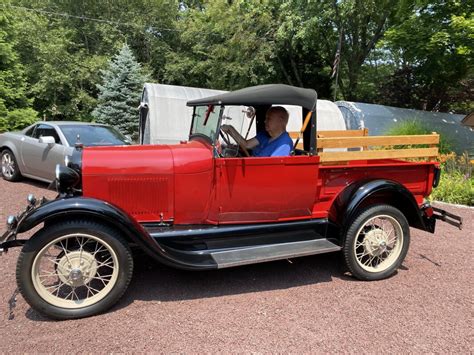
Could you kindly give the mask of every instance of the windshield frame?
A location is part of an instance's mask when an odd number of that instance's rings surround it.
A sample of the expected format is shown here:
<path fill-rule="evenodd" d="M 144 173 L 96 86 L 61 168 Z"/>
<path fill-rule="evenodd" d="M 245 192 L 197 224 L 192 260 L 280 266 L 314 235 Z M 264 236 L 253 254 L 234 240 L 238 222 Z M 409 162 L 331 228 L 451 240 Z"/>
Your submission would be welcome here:
<path fill-rule="evenodd" d="M 219 108 L 219 112 L 217 118 L 217 124 L 214 138 L 203 133 L 197 132 L 199 133 L 193 133 L 194 126 L 196 117 L 196 109 L 203 107 L 207 107 L 209 110 L 209 105 L 200 105 L 193 107 L 193 111 L 191 123 L 190 127 L 189 138 L 190 142 L 194 137 L 199 137 L 204 138 L 209 141 L 209 142 L 214 148 L 218 139 L 222 120 L 222 116 L 224 111 L 224 105 L 214 105 L 213 111 Z M 206 126 L 210 123 L 207 119 Z M 212 112 L 209 114 L 211 115 L 214 113 Z"/>

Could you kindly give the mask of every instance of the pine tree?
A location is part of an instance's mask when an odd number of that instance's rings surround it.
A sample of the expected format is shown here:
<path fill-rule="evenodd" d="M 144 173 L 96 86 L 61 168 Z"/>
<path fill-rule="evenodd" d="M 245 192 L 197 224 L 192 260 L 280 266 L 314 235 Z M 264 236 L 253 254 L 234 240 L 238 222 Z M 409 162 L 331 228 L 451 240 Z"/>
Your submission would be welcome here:
<path fill-rule="evenodd" d="M 141 66 L 136 60 L 130 48 L 125 44 L 120 51 L 109 63 L 109 67 L 105 70 L 101 70 L 103 85 L 98 85 L 99 92 L 98 105 L 92 114 L 98 123 L 103 123 L 111 125 L 117 128 L 124 134 L 131 135 L 133 139 L 138 137 L 138 108 L 142 88 L 147 76 L 145 75 Z"/>

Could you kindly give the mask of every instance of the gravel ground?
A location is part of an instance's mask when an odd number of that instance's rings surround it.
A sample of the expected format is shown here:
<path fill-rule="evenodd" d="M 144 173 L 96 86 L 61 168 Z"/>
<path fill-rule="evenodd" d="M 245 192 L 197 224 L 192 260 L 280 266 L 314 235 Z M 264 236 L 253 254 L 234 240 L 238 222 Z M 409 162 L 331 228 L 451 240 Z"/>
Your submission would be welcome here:
<path fill-rule="evenodd" d="M 123 299 L 106 314 L 79 320 L 57 322 L 46 319 L 31 309 L 16 291 L 15 266 L 20 248 L 14 248 L 1 257 L 0 296 L 1 317 L 0 328 L 0 353 L 21 352 L 116 352 L 145 351 L 182 353 L 223 352 L 307 352 L 400 353 L 404 352 L 473 353 L 473 299 L 472 262 L 474 209 L 442 206 L 448 210 L 464 217 L 465 225 L 463 232 L 438 221 L 436 236 L 412 228 L 411 247 L 402 268 L 391 279 L 374 282 L 360 282 L 345 274 L 339 254 L 329 254 L 208 272 L 187 272 L 171 269 L 144 258 L 137 260 L 133 280 Z M 32 193 L 53 197 L 55 193 L 45 190 L 45 184 L 28 181 L 13 184 L 0 180 L 0 226 L 7 216 L 24 208 L 26 195 Z"/>

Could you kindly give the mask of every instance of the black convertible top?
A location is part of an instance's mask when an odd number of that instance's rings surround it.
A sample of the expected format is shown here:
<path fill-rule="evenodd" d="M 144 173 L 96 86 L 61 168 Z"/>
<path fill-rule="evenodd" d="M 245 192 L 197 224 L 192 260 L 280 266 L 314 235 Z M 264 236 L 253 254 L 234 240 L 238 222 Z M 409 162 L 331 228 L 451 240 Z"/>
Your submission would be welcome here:
<path fill-rule="evenodd" d="M 227 93 L 217 95 L 205 98 L 192 100 L 187 102 L 187 106 L 218 105 L 240 105 L 253 106 L 279 104 L 294 105 L 301 106 L 313 112 L 316 107 L 317 95 L 316 91 L 312 89 L 307 89 L 280 84 L 269 84 L 245 88 Z"/>

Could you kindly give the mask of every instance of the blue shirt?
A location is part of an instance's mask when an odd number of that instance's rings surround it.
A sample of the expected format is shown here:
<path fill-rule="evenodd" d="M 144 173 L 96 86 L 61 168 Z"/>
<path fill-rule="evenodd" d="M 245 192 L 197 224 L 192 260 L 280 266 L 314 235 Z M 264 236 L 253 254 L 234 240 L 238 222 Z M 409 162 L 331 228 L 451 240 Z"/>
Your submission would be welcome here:
<path fill-rule="evenodd" d="M 253 152 L 253 156 L 257 157 L 280 156 L 289 156 L 293 146 L 293 142 L 288 133 L 289 132 L 284 132 L 277 138 L 270 142 L 271 138 L 266 131 L 260 131 L 255 138 L 258 140 L 259 144 L 254 148 Z"/>

